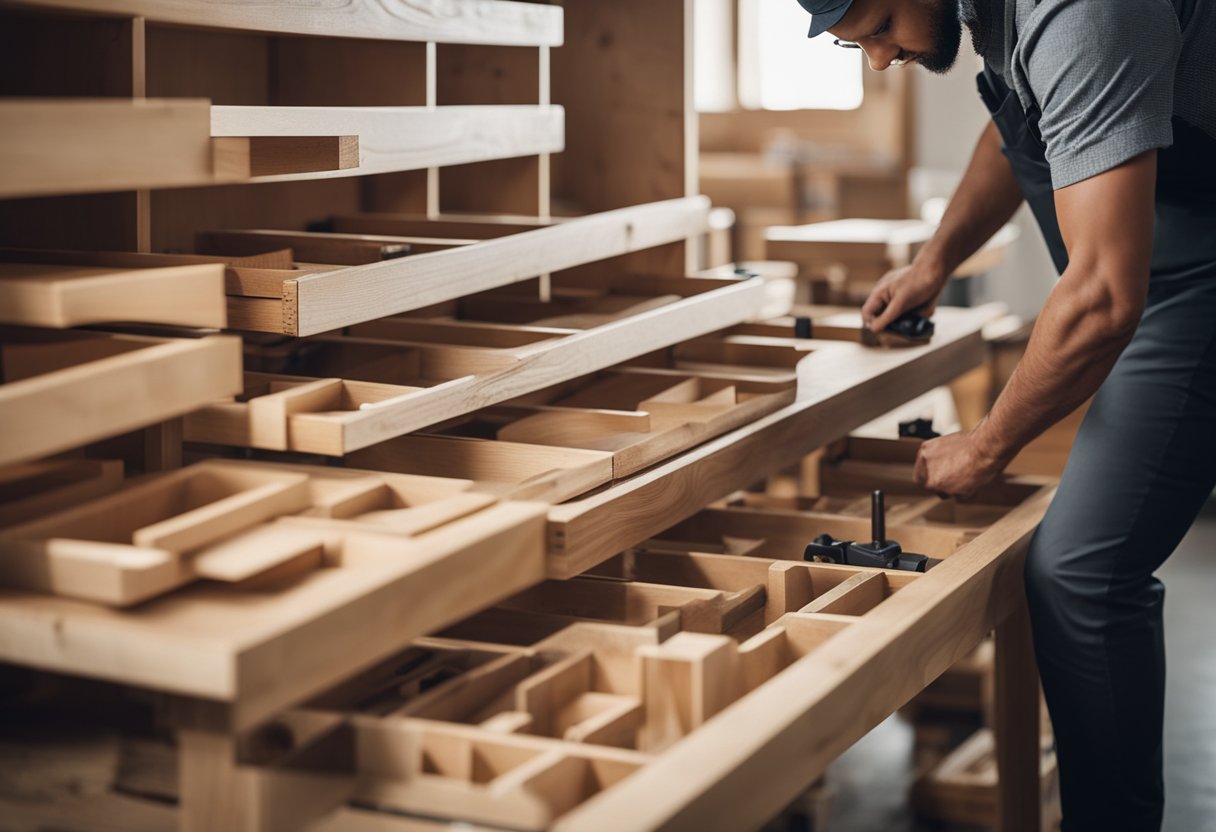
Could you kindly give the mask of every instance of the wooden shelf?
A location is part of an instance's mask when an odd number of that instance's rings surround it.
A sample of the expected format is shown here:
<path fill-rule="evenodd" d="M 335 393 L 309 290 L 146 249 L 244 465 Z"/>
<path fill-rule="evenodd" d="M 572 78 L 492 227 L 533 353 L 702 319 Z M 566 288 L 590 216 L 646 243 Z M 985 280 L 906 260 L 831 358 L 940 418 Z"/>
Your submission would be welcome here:
<path fill-rule="evenodd" d="M 566 269 L 686 239 L 706 230 L 709 205 L 703 197 L 692 197 L 625 208 L 567 220 L 451 248 L 341 269 L 311 268 L 307 274 L 283 269 L 278 281 L 262 280 L 241 289 L 229 301 L 230 325 L 235 328 L 300 336 L 317 334 L 437 304 Z M 401 222 L 404 238 L 420 236 L 418 221 L 408 217 Z M 392 216 L 379 216 L 380 236 L 395 226 Z M 268 238 L 265 251 L 279 244 Z"/>
<path fill-rule="evenodd" d="M 0 198 L 250 182 L 292 181 L 415 170 L 558 152 L 564 148 L 564 110 L 558 106 L 314 107 L 212 106 L 203 99 L 108 100 L 104 99 L 11 99 L 0 102 Z"/>
<path fill-rule="evenodd" d="M 493 105 L 489 106 L 400 107 L 292 107 L 212 106 L 211 111 L 211 135 L 217 137 L 298 137 L 357 136 L 359 165 L 351 169 L 259 177 L 257 181 L 360 175 L 420 169 L 558 152 L 564 148 L 564 109 L 558 106 Z"/>
<path fill-rule="evenodd" d="M 289 34 L 447 43 L 489 44 L 515 46 L 561 46 L 564 19 L 561 8 L 506 0 L 465 0 L 458 4 L 436 4 L 414 0 L 363 0 L 327 7 L 300 0 L 270 0 L 252 5 L 244 0 L 65 0 L 22 0 L 23 5 L 104 15 L 134 16 L 156 21 L 209 28 L 228 28 Z"/>
<path fill-rule="evenodd" d="M 228 703 L 234 727 L 249 726 L 403 647 L 410 639 L 472 613 L 538 581 L 543 573 L 543 505 L 508 502 L 471 491 L 471 481 L 287 465 L 210 461 L 144 482 L 111 496 L 0 533 L 4 583 L 27 588 L 0 590 L 0 652 L 5 660 Z M 104 602 L 125 602 L 160 595 L 123 611 L 46 592 L 75 594 Z"/>
<path fill-rule="evenodd" d="M 0 465 L 28 461 L 179 416 L 210 402 L 238 393 L 241 388 L 241 339 L 229 336 L 210 336 L 197 339 L 172 339 L 84 332 L 11 329 L 0 332 L 0 354 L 5 382 L 0 388 Z"/>
<path fill-rule="evenodd" d="M 619 279 L 621 291 L 598 297 L 576 296 L 570 304 L 504 297 L 470 298 L 461 303 L 468 310 L 479 304 L 487 316 L 509 310 L 541 319 L 534 325 L 513 325 L 442 319 L 390 318 L 354 327 L 349 336 L 327 337 L 268 352 L 260 366 L 274 376 L 253 376 L 241 401 L 210 405 L 187 417 L 185 435 L 192 441 L 341 455 L 636 358 L 758 315 L 768 302 L 767 284 L 760 280 L 728 281 L 673 279 L 634 281 Z"/>

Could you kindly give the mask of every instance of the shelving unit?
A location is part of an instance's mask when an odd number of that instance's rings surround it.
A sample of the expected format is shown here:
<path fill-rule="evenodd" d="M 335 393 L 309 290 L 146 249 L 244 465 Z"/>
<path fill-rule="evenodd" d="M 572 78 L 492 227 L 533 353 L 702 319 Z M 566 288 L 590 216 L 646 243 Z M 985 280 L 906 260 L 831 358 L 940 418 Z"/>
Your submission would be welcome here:
<path fill-rule="evenodd" d="M 980 362 L 985 310 L 941 310 L 930 343 L 889 349 L 865 345 L 857 317 L 831 308 L 790 308 L 791 287 L 775 279 L 702 269 L 711 205 L 696 193 L 696 124 L 690 101 L 692 0 L 522 2 L 385 0 L 330 5 L 294 0 L 32 0 L 0 4 L 0 359 L 0 662 L 141 692 L 173 737 L 144 790 L 177 805 L 122 803 L 149 827 L 175 823 L 183 830 L 420 829 L 446 821 L 526 829 L 755 827 L 799 795 L 843 749 L 998 627 L 1002 668 L 1021 668 L 1019 557 L 1052 485 L 1045 479 L 1010 479 L 965 513 L 913 489 L 908 446 L 851 444 L 822 468 L 807 454 Z M 923 576 L 802 561 L 802 546 L 817 533 L 860 535 L 856 499 L 872 480 L 893 494 L 892 531 L 941 563 Z M 1007 732 L 1027 716 L 1028 670 L 1009 689 L 996 752 L 1003 771 L 1020 771 L 1027 750 Z M 823 492 L 786 502 L 750 489 L 794 464 Z M 1015 801 L 1029 785 L 1002 780 L 1002 828 L 1024 830 Z M 87 797 L 55 808 L 68 825 L 99 810 Z"/>

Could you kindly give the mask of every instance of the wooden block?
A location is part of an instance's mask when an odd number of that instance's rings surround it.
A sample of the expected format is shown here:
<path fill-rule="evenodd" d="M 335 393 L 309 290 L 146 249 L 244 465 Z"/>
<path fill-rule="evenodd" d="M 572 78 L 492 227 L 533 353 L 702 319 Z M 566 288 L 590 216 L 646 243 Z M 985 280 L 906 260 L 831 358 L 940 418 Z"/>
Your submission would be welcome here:
<path fill-rule="evenodd" d="M 222 328 L 226 325 L 223 265 L 198 265 L 130 270 L 30 264 L 2 263 L 0 267 L 0 323 L 61 328 L 116 321 Z"/>
<path fill-rule="evenodd" d="M 641 738 L 642 749 L 659 752 L 694 730 L 736 698 L 738 694 L 736 642 L 726 637 L 679 632 L 659 646 L 638 648 L 637 653 L 641 662 L 646 719 Z"/>
<path fill-rule="evenodd" d="M 97 192 L 203 184 L 213 181 L 210 153 L 210 104 L 207 100 L 189 99 L 10 99 L 0 104 L 0 197 L 7 198 L 57 194 Z"/>
<path fill-rule="evenodd" d="M 215 138 L 212 143 L 214 173 L 218 179 L 246 179 L 257 177 L 329 171 L 349 171 L 360 167 L 359 135 L 339 136 L 232 136 Z"/>
<path fill-rule="evenodd" d="M 324 547 L 324 539 L 317 535 L 282 523 L 258 527 L 195 552 L 189 559 L 190 566 L 198 577 L 233 583 L 245 581 L 273 569 L 277 569 L 293 563 L 300 563 L 305 569 L 317 567 Z"/>

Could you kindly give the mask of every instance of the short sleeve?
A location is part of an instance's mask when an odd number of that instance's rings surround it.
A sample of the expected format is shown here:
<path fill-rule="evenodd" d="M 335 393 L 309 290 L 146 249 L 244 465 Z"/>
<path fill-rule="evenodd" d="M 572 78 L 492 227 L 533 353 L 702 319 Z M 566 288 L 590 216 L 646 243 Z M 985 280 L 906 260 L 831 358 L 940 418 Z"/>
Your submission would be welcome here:
<path fill-rule="evenodd" d="M 1167 147 L 1173 143 L 1172 127 L 1174 79 L 1182 38 L 1171 0 L 1140 0 L 1134 3 L 1119 3 L 1108 0 L 1041 0 L 1020 29 L 1013 62 L 1014 83 L 1022 102 L 1034 101 L 1041 112 L 1039 126 L 1056 190 L 1104 172 L 1148 150 Z"/>

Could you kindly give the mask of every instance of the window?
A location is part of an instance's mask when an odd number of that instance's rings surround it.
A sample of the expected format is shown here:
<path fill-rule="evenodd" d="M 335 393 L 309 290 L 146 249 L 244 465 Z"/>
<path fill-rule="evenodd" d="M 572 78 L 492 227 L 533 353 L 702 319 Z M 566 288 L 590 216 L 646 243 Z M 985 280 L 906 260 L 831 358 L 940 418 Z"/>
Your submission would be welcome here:
<path fill-rule="evenodd" d="M 734 108 L 736 89 L 738 106 L 745 109 L 784 110 L 813 109 L 855 109 L 861 105 L 863 96 L 861 51 L 836 48 L 828 34 L 812 40 L 805 37 L 810 17 L 795 0 L 698 0 L 696 7 L 695 77 L 697 106 L 702 111 L 726 111 Z M 738 64 L 736 73 L 732 11 L 738 6 L 737 48 Z"/>

